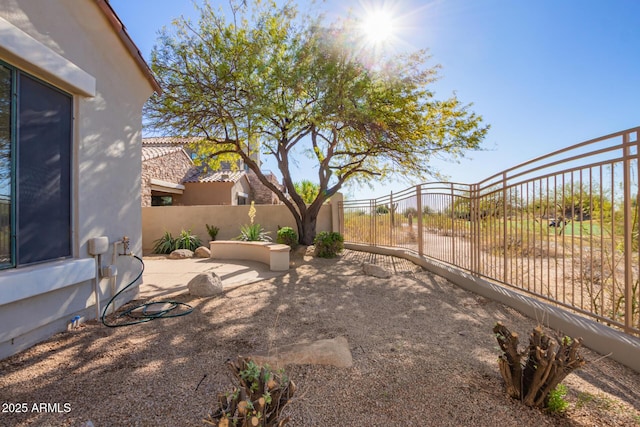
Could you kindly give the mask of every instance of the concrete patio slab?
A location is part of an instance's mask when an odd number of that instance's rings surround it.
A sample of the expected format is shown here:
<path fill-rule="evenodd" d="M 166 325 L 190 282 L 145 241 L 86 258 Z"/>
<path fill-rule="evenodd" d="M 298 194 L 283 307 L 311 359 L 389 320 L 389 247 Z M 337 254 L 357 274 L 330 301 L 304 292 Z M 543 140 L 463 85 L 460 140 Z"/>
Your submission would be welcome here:
<path fill-rule="evenodd" d="M 239 286 L 284 275 L 288 271 L 270 271 L 269 266 L 260 262 L 248 261 L 216 260 L 203 258 L 179 259 L 169 259 L 165 257 L 158 257 L 150 256 L 144 257 L 145 269 L 143 276 L 143 282 L 140 288 L 140 298 L 145 299 L 170 296 L 188 292 L 187 285 L 190 280 L 198 274 L 210 270 L 220 277 L 225 291 Z"/>

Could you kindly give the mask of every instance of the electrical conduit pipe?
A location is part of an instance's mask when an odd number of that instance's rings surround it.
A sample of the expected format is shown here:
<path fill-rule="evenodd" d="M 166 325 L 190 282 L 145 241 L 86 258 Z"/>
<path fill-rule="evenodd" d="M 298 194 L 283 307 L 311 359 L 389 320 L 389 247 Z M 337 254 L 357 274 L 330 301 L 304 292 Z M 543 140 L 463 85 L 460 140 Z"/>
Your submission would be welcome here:
<path fill-rule="evenodd" d="M 116 280 L 118 275 L 117 266 L 114 273 L 110 278 L 110 295 L 112 299 L 116 293 Z M 112 243 L 113 248 L 111 264 L 112 266 L 116 266 L 117 257 L 118 246 L 122 243 L 122 239 Z M 115 311 L 115 303 L 110 310 L 112 315 Z"/>

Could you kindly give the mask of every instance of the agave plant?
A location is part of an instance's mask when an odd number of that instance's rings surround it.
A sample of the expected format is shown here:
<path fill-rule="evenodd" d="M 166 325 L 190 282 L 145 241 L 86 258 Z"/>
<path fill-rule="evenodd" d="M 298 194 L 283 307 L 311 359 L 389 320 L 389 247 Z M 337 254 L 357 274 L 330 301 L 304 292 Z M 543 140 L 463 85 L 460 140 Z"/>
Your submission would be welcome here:
<path fill-rule="evenodd" d="M 199 237 L 192 234 L 191 230 L 182 230 L 179 236 L 175 240 L 175 249 L 186 249 L 194 251 L 196 249 L 201 245 L 201 241 Z"/>
<path fill-rule="evenodd" d="M 256 223 L 254 224 L 246 225 L 242 226 L 240 230 L 241 234 L 234 240 L 245 241 L 270 241 L 272 240 L 268 232 L 263 229 L 263 227 Z"/>
<path fill-rule="evenodd" d="M 167 254 L 172 252 L 175 248 L 175 240 L 169 231 L 165 231 L 164 235 L 160 238 L 154 241 L 153 252 L 157 254 Z"/>

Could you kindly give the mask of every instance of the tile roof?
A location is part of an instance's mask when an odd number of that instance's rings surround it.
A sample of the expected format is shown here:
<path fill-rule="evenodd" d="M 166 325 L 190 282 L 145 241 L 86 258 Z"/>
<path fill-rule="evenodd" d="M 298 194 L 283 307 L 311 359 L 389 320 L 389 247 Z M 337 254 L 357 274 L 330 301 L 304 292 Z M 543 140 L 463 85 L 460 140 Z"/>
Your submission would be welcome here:
<path fill-rule="evenodd" d="M 198 140 L 198 138 L 188 137 L 149 137 L 145 138 L 142 138 L 142 143 L 143 147 L 146 146 L 183 146 L 192 142 Z"/>
<path fill-rule="evenodd" d="M 196 183 L 219 182 L 238 182 L 242 177 L 246 176 L 246 172 L 244 171 L 221 170 L 221 171 L 200 172 L 200 173 L 197 172 L 186 178 L 181 182 L 186 183 Z"/>
<path fill-rule="evenodd" d="M 181 151 L 183 151 L 182 147 L 178 146 L 164 146 L 166 147 L 158 146 L 159 147 L 154 146 L 150 147 L 144 146 L 142 148 L 142 162 L 149 160 L 170 154 Z"/>

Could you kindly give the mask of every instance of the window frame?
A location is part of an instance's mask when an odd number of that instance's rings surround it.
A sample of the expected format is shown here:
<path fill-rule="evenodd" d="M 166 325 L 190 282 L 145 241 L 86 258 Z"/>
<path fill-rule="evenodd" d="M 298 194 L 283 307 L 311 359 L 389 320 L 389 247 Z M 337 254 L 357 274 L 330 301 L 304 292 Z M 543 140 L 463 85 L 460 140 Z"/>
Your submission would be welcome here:
<path fill-rule="evenodd" d="M 10 133 L 10 171 L 11 175 L 10 194 L 11 205 L 10 210 L 10 263 L 0 264 L 0 271 L 21 268 L 61 260 L 73 258 L 74 254 L 74 205 L 75 183 L 74 176 L 75 152 L 74 148 L 75 116 L 76 107 L 74 94 L 55 86 L 33 74 L 0 59 L 0 65 L 11 72 Z M 19 196 L 18 175 L 19 171 L 18 164 L 19 141 L 20 137 L 19 133 L 20 121 L 19 114 L 20 102 L 19 98 L 20 92 L 19 81 L 20 74 L 25 76 L 53 91 L 57 92 L 69 99 L 69 138 L 68 143 L 69 167 L 67 171 L 69 184 L 69 198 L 67 207 L 69 215 L 68 233 L 69 245 L 69 254 L 20 264 L 18 257 L 18 217 L 19 208 L 18 204 Z"/>

